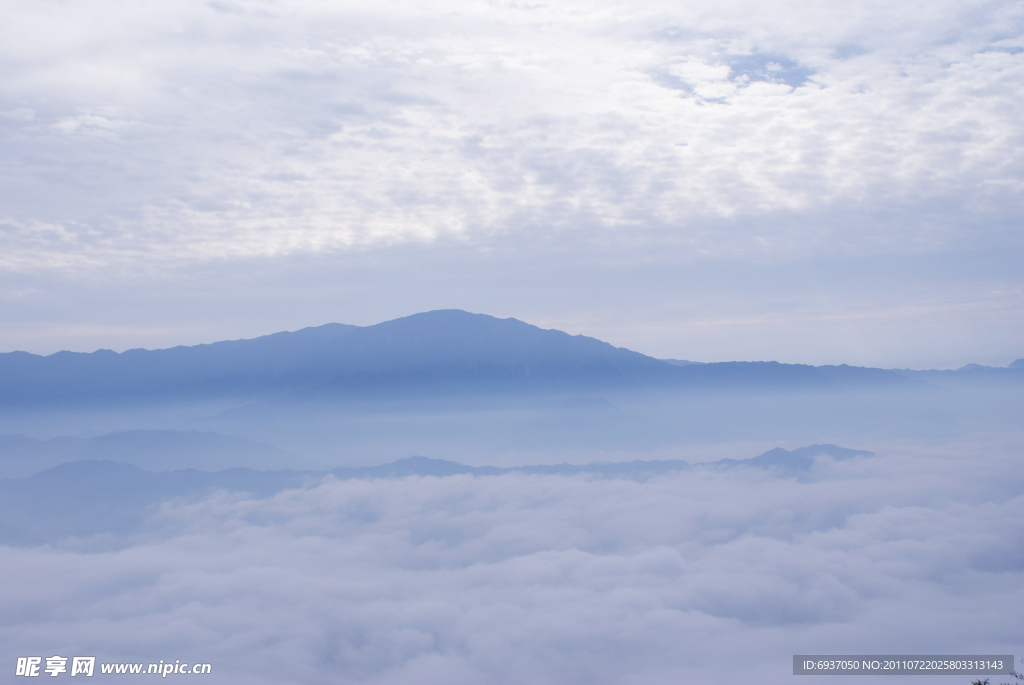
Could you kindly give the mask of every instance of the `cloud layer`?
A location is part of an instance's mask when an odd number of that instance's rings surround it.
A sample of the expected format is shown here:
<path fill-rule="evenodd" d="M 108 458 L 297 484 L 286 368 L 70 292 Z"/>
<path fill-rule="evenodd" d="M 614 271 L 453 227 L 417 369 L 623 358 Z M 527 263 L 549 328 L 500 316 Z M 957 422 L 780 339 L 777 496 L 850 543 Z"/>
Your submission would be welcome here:
<path fill-rule="evenodd" d="M 14 2 L 1 29 L 0 134 L 4 143 L 2 263 L 9 269 L 170 263 L 226 257 L 275 256 L 452 239 L 480 246 L 565 239 L 604 245 L 670 244 L 693 255 L 734 256 L 928 250 L 1006 241 L 1019 211 L 1022 78 L 1021 10 L 1017 3 L 860 3 L 853 5 L 738 2 L 522 5 L 514 3 L 378 3 L 372 8 L 310 2 L 188 2 L 139 5 L 108 0 L 83 6 Z"/>
<path fill-rule="evenodd" d="M 2 596 L 0 636 L 8 654 L 96 654 L 101 661 L 185 660 L 211 662 L 220 682 L 525 683 L 789 682 L 792 653 L 1019 653 L 1024 564 L 1019 522 L 1024 512 L 1014 446 L 893 447 L 879 457 L 840 462 L 822 460 L 807 481 L 777 478 L 763 472 L 683 473 L 643 482 L 514 475 L 333 482 L 260 500 L 223 495 L 198 503 L 168 505 L 155 516 L 144 539 L 72 540 L 41 548 L 0 548 L 8 579 Z"/>

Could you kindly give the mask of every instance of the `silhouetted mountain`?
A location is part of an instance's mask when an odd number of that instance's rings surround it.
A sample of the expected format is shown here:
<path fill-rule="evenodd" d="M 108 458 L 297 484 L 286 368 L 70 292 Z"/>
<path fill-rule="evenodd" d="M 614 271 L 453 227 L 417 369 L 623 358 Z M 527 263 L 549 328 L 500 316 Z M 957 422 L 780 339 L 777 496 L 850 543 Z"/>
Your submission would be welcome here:
<path fill-rule="evenodd" d="M 443 309 L 366 327 L 333 324 L 260 338 L 162 350 L 131 350 L 118 354 L 105 349 L 90 354 L 63 352 L 44 357 L 21 352 L 0 354 L 0 400 L 11 403 L 68 401 L 135 397 L 160 399 L 271 396 L 285 394 L 312 397 L 373 393 L 477 389 L 492 387 L 507 390 L 560 386 L 567 387 L 655 382 L 673 367 L 655 359 L 590 338 L 542 329 L 518 321 Z"/>
<path fill-rule="evenodd" d="M 717 468 L 729 468 L 739 466 L 745 466 L 772 469 L 780 469 L 784 471 L 806 471 L 813 465 L 815 457 L 828 456 L 839 461 L 859 456 L 873 456 L 872 452 L 844 448 L 829 444 L 818 444 L 789 451 L 782 448 L 775 448 L 754 458 L 746 460 L 738 460 L 724 459 L 714 463 Z"/>
<path fill-rule="evenodd" d="M 218 490 L 239 491 L 265 496 L 287 488 L 301 486 L 308 478 L 299 472 L 231 469 L 214 473 L 192 470 L 156 473 L 108 460 L 88 460 L 63 464 L 27 478 L 0 480 L 0 541 L 34 544 L 69 537 L 79 537 L 102 533 L 130 533 L 144 526 L 148 512 L 162 501 L 177 498 L 198 498 Z"/>
<path fill-rule="evenodd" d="M 117 402 L 274 398 L 296 400 L 353 397 L 387 398 L 445 394 L 548 392 L 585 392 L 604 389 L 745 387 L 825 389 L 866 386 L 898 386 L 912 383 L 903 376 L 886 370 L 843 366 L 816 367 L 765 362 L 742 362 L 676 365 L 591 338 L 538 328 L 520 321 L 444 309 L 364 327 L 333 324 L 253 339 L 150 351 L 137 349 L 118 354 L 106 349 L 91 353 L 61 352 L 44 357 L 21 352 L 0 354 L 0 403 L 22 407 Z"/>
<path fill-rule="evenodd" d="M 482 475 L 499 475 L 510 472 L 509 468 L 485 467 L 473 467 L 450 461 L 419 456 L 413 456 L 383 465 L 371 467 L 349 468 L 339 468 L 329 472 L 339 479 L 362 478 L 399 478 L 411 476 L 426 476 L 443 477 L 463 474 Z"/>
<path fill-rule="evenodd" d="M 41 440 L 19 435 L 0 435 L 0 477 L 25 476 L 65 462 L 87 460 L 110 460 L 154 471 L 193 468 L 213 471 L 243 464 L 256 468 L 279 468 L 290 463 L 295 455 L 273 445 L 210 432 L 165 430 L 133 430 L 113 433 L 91 438 L 60 437 L 48 440 Z"/>
<path fill-rule="evenodd" d="M 142 530 L 158 504 L 172 499 L 195 500 L 219 491 L 240 492 L 259 498 L 287 489 L 314 485 L 329 476 L 341 479 L 400 478 L 413 476 L 448 477 L 457 475 L 494 476 L 516 472 L 531 475 L 592 475 L 598 477 L 644 480 L 667 472 L 700 469 L 763 468 L 777 471 L 781 475 L 793 475 L 808 471 L 817 457 L 826 455 L 838 460 L 859 456 L 874 456 L 871 452 L 847 449 L 831 445 L 815 445 L 790 451 L 778 447 L 750 460 L 724 459 L 714 463 L 693 465 L 681 460 L 637 461 L 613 463 L 538 465 L 506 468 L 469 466 L 450 461 L 415 456 L 375 467 L 335 469 L 329 472 L 299 471 L 262 471 L 240 468 L 211 472 L 192 469 L 157 473 L 109 460 L 86 460 L 63 464 L 28 477 L 0 480 L 0 544 L 39 544 L 71 537 L 85 537 L 103 533 L 128 534 Z"/>
<path fill-rule="evenodd" d="M 776 362 L 724 362 L 720 363 L 696 364 L 676 368 L 682 386 L 709 388 L 767 388 L 779 390 L 794 389 L 815 389 L 822 390 L 867 387 L 896 388 L 909 387 L 908 379 L 886 370 L 843 365 L 817 367 L 806 365 L 783 364 Z"/>
<path fill-rule="evenodd" d="M 1015 385 L 1024 384 L 1024 360 L 1017 360 L 1005 368 L 985 366 L 976 364 L 968 364 L 955 370 L 924 370 L 894 369 L 893 372 L 904 377 L 928 383 L 935 386 L 955 388 L 957 387 Z"/>
<path fill-rule="evenodd" d="M 280 388 L 318 382 L 332 369 L 332 362 L 344 348 L 344 339 L 359 327 L 339 324 L 275 334 L 249 340 L 226 341 L 189 347 L 182 346 L 158 350 L 132 349 L 119 354 L 106 349 L 90 353 L 60 352 L 44 357 L 23 352 L 0 354 L 0 401 L 24 403 L 33 401 L 50 402 L 65 400 L 101 400 L 109 398 L 192 397 L 265 394 Z"/>

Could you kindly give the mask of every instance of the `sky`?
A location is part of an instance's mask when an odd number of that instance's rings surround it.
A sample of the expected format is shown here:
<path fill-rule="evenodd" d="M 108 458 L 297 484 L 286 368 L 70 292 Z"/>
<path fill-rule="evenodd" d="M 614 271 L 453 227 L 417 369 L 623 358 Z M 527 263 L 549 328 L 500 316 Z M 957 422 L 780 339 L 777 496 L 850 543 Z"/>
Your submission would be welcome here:
<path fill-rule="evenodd" d="M 1024 156 L 1024 4 L 1009 1 L 809 2 L 376 2 L 75 2 L 5 0 L 0 53 L 0 350 L 53 351 L 163 347 L 249 337 L 333 322 L 366 325 L 430 309 L 460 308 L 592 336 L 654 356 L 705 361 L 760 360 L 949 369 L 969 363 L 1003 366 L 1024 355 Z"/>
<path fill-rule="evenodd" d="M 0 546 L 5 582 L 0 594 L 0 638 L 9 655 L 96 655 L 98 663 L 210 662 L 216 682 L 265 684 L 281 682 L 387 684 L 569 683 L 650 684 L 689 682 L 791 684 L 793 654 L 1020 654 L 1023 486 L 1017 445 L 978 441 L 928 447 L 907 442 L 881 447 L 877 455 L 836 462 L 824 457 L 804 479 L 788 478 L 760 469 L 678 472 L 640 481 L 581 477 L 505 475 L 326 481 L 263 499 L 221 492 L 197 501 L 170 501 L 152 513 L 142 533 L 74 537 L 35 547 Z M 965 685 L 968 675 L 923 678 L 940 685 Z M 873 685 L 905 684 L 907 677 L 871 676 Z"/>

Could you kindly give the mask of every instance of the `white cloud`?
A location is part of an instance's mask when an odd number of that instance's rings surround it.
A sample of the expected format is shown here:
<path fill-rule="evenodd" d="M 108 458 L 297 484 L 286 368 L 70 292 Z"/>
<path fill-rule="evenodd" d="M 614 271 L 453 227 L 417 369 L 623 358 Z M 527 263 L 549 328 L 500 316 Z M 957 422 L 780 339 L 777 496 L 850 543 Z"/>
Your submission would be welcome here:
<path fill-rule="evenodd" d="M 444 236 L 486 245 L 498 235 L 529 241 L 573 228 L 594 241 L 625 235 L 631 243 L 670 242 L 705 255 L 811 254 L 843 245 L 854 250 L 910 250 L 950 247 L 988 234 L 956 217 L 916 218 L 899 226 L 782 226 L 761 220 L 781 212 L 822 214 L 850 205 L 881 216 L 896 206 L 914 214 L 938 198 L 954 198 L 964 211 L 1014 212 L 1020 189 L 1021 88 L 1020 11 L 1014 4 L 830 4 L 751 3 L 558 5 L 383 3 L 370 9 L 313 3 L 163 3 L 134 6 L 112 1 L 79 6 L 16 2 L 5 20 L 0 109 L 35 112 L 34 118 L 12 118 L 5 129 L 8 225 L 59 224 L 78 239 L 39 244 L 32 233 L 5 231 L 3 253 L 34 263 L 154 262 L 310 252 L 431 241 Z"/>
<path fill-rule="evenodd" d="M 812 481 L 776 480 L 763 472 L 687 473 L 646 482 L 520 476 L 332 482 L 258 502 L 223 495 L 197 504 L 168 506 L 156 521 L 153 539 L 111 552 L 104 540 L 34 549 L 0 548 L 6 575 L 0 635 L 9 653 L 95 653 L 101 659 L 211 661 L 221 682 L 397 683 L 584 682 L 788 682 L 793 653 L 1019 653 L 1020 617 L 1013 609 L 1024 596 L 1019 522 L 1024 510 L 1014 448 L 960 445 L 945 448 L 903 448 L 872 459 L 822 464 Z"/>

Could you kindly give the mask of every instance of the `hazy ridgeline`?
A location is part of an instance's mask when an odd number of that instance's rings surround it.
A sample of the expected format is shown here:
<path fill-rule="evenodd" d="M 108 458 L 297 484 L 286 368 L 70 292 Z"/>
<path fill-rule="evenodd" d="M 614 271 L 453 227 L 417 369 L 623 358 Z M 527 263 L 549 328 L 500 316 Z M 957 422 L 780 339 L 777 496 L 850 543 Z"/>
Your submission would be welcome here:
<path fill-rule="evenodd" d="M 1024 368 L 968 368 L 953 372 L 915 372 L 839 366 L 816 367 L 768 362 L 675 365 L 588 338 L 458 311 L 439 311 L 362 328 L 335 324 L 256 339 L 152 351 L 0 355 L 0 432 L 49 439 L 65 436 L 90 437 L 141 429 L 210 432 L 232 437 L 207 438 L 157 434 L 110 437 L 103 446 L 40 445 L 9 437 L 1 447 L 6 475 L 24 475 L 65 460 L 65 453 L 81 454 L 78 458 L 112 458 L 152 469 L 249 467 L 316 469 L 379 464 L 414 455 L 453 459 L 469 464 L 506 466 L 545 462 L 679 458 L 700 462 L 722 457 L 746 458 L 776 446 L 797 447 L 814 443 L 865 444 L 879 440 L 942 440 L 1016 430 L 1024 385 Z"/>
<path fill-rule="evenodd" d="M 365 328 L 334 325 L 252 340 L 156 351 L 0 355 L 0 555 L 7 582 L 0 596 L 0 637 L 10 654 L 95 654 L 100 661 L 186 660 L 212 662 L 218 683 L 567 683 L 790 682 L 793 653 L 1023 653 L 1024 592 L 1024 471 L 1021 467 L 1024 367 L 926 372 L 753 363 L 680 365 L 515 321 L 450 311 L 429 313 Z M 967 683 L 964 677 L 938 677 L 928 682 Z"/>

